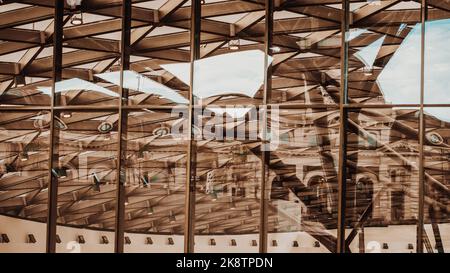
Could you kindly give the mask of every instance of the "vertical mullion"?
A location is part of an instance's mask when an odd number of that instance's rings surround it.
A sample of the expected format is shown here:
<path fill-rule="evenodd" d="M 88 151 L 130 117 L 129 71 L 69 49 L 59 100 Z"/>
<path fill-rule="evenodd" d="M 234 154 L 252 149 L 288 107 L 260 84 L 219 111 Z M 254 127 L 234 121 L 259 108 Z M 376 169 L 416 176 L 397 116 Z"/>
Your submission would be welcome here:
<path fill-rule="evenodd" d="M 200 58 L 200 46 L 201 24 L 201 0 L 191 0 L 191 17 L 190 40 L 190 88 L 189 97 L 188 120 L 189 123 L 187 127 L 188 143 L 186 161 L 185 207 L 184 248 L 184 253 L 193 253 L 194 251 L 195 214 L 195 203 L 196 181 L 196 143 L 193 128 L 195 116 L 194 115 L 195 100 L 194 95 L 194 62 Z"/>
<path fill-rule="evenodd" d="M 120 72 L 120 99 L 118 107 L 119 120 L 118 131 L 118 142 L 117 159 L 118 165 L 116 171 L 116 181 L 117 185 L 116 192 L 116 204 L 115 227 L 115 253 L 124 253 L 124 235 L 125 205 L 126 193 L 125 189 L 126 177 L 126 156 L 127 150 L 126 146 L 127 122 L 127 116 L 128 112 L 122 107 L 128 103 L 128 89 L 123 88 L 124 76 L 124 71 L 129 70 L 130 64 L 130 55 L 131 49 L 130 45 L 131 35 L 131 12 L 132 4 L 131 0 L 123 0 L 122 9 L 122 23 Z"/>
<path fill-rule="evenodd" d="M 338 183 L 338 208 L 337 231 L 337 247 L 336 251 L 339 253 L 344 253 L 346 248 L 345 239 L 345 226 L 346 194 L 346 185 L 347 175 L 346 171 L 347 141 L 347 110 L 345 106 L 348 100 L 347 92 L 348 68 L 348 43 L 346 37 L 349 30 L 349 0 L 343 0 L 342 5 L 341 36 L 341 73 L 339 110 L 340 112 L 339 143 Z"/>
<path fill-rule="evenodd" d="M 424 220 L 424 197 L 425 193 L 424 164 L 424 145 L 425 131 L 424 106 L 424 73 L 425 41 L 425 25 L 427 18 L 427 5 L 426 0 L 422 0 L 421 5 L 421 57 L 421 72 L 420 79 L 421 77 L 420 88 L 420 99 L 419 122 L 419 187 L 418 191 L 419 196 L 418 203 L 418 211 L 417 234 L 417 247 L 416 247 L 418 254 L 423 252 Z"/>
<path fill-rule="evenodd" d="M 270 161 L 270 151 L 268 148 L 268 142 L 266 139 L 267 135 L 268 117 L 268 110 L 267 106 L 270 102 L 271 96 L 271 88 L 272 66 L 268 61 L 268 57 L 272 55 L 272 51 L 271 53 L 273 38 L 273 15 L 274 9 L 273 4 L 273 0 L 265 0 L 265 35 L 264 39 L 265 47 L 264 76 L 264 87 L 263 100 L 262 104 L 263 108 L 262 118 L 261 122 L 263 123 L 262 130 L 261 157 L 261 173 L 260 206 L 259 241 L 259 253 L 267 253 L 268 213 L 268 204 L 269 198 L 266 185 L 268 178 L 268 173 Z"/>
<path fill-rule="evenodd" d="M 364 226 L 361 226 L 359 230 L 359 244 L 358 242 L 359 249 L 359 253 L 365 253 L 365 239 Z"/>
<path fill-rule="evenodd" d="M 51 114 L 50 129 L 49 153 L 48 170 L 48 202 L 46 240 L 46 253 L 56 253 L 56 240 L 57 218 L 58 178 L 53 175 L 52 170 L 54 167 L 54 163 L 58 161 L 59 158 L 57 149 L 55 148 L 58 144 L 58 137 L 57 132 L 55 132 L 54 120 L 55 110 L 54 111 L 55 103 L 55 84 L 61 80 L 62 72 L 62 45 L 64 21 L 64 1 L 55 0 L 54 15 L 53 51 L 53 63 L 52 76 L 53 80 L 52 87 L 50 116 Z"/>

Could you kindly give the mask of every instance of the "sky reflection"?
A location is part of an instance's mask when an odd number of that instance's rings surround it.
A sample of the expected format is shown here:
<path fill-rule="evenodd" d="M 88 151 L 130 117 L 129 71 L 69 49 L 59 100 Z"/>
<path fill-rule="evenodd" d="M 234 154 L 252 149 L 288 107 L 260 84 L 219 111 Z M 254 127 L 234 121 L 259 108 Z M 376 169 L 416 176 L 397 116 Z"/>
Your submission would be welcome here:
<path fill-rule="evenodd" d="M 202 99 L 214 96 L 223 95 L 231 95 L 235 94 L 244 95 L 249 97 L 253 97 L 264 82 L 264 62 L 265 54 L 260 50 L 248 50 L 215 56 L 202 59 L 195 61 L 194 66 L 194 95 Z M 171 73 L 186 84 L 190 85 L 190 63 L 177 63 L 162 65 L 163 68 Z M 273 62 L 273 58 L 269 56 L 269 63 Z"/>
<path fill-rule="evenodd" d="M 421 24 L 416 24 L 379 75 L 377 81 L 387 103 L 400 104 L 416 104 L 420 103 L 420 76 Z M 438 104 L 450 103 L 450 91 L 449 93 L 450 81 L 449 73 L 450 67 L 450 53 L 449 49 L 450 39 L 450 19 L 431 21 L 426 23 L 425 46 L 425 80 L 424 84 L 425 88 L 424 104 Z M 432 115 L 442 120 L 450 121 L 450 109 L 446 108 L 427 108 L 427 113 Z"/>

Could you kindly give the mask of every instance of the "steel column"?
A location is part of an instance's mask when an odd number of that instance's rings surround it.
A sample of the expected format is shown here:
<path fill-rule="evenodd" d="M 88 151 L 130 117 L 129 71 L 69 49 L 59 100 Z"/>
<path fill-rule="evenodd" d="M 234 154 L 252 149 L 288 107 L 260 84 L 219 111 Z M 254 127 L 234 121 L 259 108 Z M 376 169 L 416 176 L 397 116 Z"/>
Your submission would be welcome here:
<path fill-rule="evenodd" d="M 259 253 L 267 253 L 268 213 L 268 204 L 270 197 L 270 193 L 267 192 L 267 186 L 269 174 L 270 156 L 270 149 L 268 151 L 269 141 L 267 141 L 268 127 L 268 117 L 269 112 L 268 105 L 270 102 L 271 96 L 272 70 L 272 66 L 267 59 L 272 55 L 273 27 L 273 21 L 274 5 L 273 0 L 265 0 L 265 31 L 264 44 L 265 42 L 264 81 L 263 98 L 262 105 L 263 111 L 259 121 L 263 123 L 261 127 L 262 129 L 261 136 L 262 134 L 261 147 L 261 174 L 260 197 L 260 212 L 259 235 Z"/>
<path fill-rule="evenodd" d="M 62 50 L 64 18 L 64 1 L 55 0 L 54 17 L 53 49 L 53 67 L 52 74 L 53 80 L 51 98 L 50 113 L 51 117 L 50 126 L 49 156 L 48 169 L 48 204 L 46 232 L 46 253 L 56 253 L 57 210 L 58 188 L 58 178 L 53 175 L 52 170 L 59 159 L 58 153 L 56 147 L 58 144 L 58 135 L 55 131 L 54 121 L 55 109 L 55 83 L 60 81 L 62 77 Z"/>
<path fill-rule="evenodd" d="M 345 233 L 346 189 L 347 172 L 346 169 L 347 147 L 347 127 L 348 109 L 344 108 L 348 101 L 347 91 L 348 69 L 348 43 L 346 37 L 349 30 L 349 0 L 343 0 L 342 6 L 341 35 L 341 76 L 340 97 L 339 106 L 340 116 L 339 139 L 339 151 L 338 174 L 338 208 L 337 231 L 337 247 L 336 251 L 339 253 L 344 253 L 346 248 L 345 239 Z"/>
<path fill-rule="evenodd" d="M 191 0 L 191 18 L 190 41 L 190 82 L 188 124 L 187 129 L 188 143 L 186 160 L 185 209 L 184 238 L 184 253 L 194 253 L 195 219 L 195 204 L 196 182 L 196 142 L 193 127 L 195 117 L 193 112 L 196 102 L 194 96 L 194 72 L 194 62 L 200 58 L 200 47 L 201 25 L 201 0 Z"/>
<path fill-rule="evenodd" d="M 425 40 L 425 25 L 427 18 L 427 7 L 426 0 L 422 0 L 421 13 L 421 69 L 420 96 L 419 124 L 419 182 L 418 193 L 419 197 L 418 202 L 418 211 L 417 234 L 417 253 L 423 253 L 423 249 L 424 241 L 423 243 L 424 231 L 424 207 L 425 185 L 424 153 L 425 130 L 424 107 L 424 62 Z"/>
<path fill-rule="evenodd" d="M 122 25 L 120 69 L 121 73 L 120 78 L 120 99 L 118 113 L 119 114 L 118 135 L 118 142 L 117 161 L 118 165 L 116 171 L 117 178 L 116 179 L 116 204 L 115 227 L 115 253 L 124 253 L 124 232 L 126 189 L 125 191 L 126 175 L 127 133 L 127 127 L 128 113 L 124 106 L 128 104 L 128 89 L 123 88 L 124 76 L 124 71 L 129 70 L 130 64 L 130 57 L 131 49 L 130 45 L 131 35 L 131 24 L 132 0 L 124 0 L 122 6 Z"/>

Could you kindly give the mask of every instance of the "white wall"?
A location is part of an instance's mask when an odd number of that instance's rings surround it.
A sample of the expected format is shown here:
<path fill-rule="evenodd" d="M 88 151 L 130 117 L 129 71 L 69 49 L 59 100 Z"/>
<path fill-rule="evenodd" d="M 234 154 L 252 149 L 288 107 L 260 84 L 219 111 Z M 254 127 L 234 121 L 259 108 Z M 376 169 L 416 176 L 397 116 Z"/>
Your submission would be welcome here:
<path fill-rule="evenodd" d="M 0 215 L 0 233 L 7 233 L 11 243 L 0 243 L 0 252 L 45 252 L 45 245 L 46 231 L 45 224 Z M 57 252 L 80 252 L 84 253 L 95 252 L 113 252 L 114 244 L 114 233 L 101 231 L 58 226 L 57 232 L 61 239 L 62 243 L 57 245 Z M 416 226 L 398 226 L 365 228 L 365 240 L 366 252 L 416 252 L 407 248 L 409 242 L 415 246 L 416 238 Z M 258 234 L 247 234 L 243 235 L 234 235 L 196 236 L 195 252 L 258 252 L 258 246 L 252 246 L 252 240 L 258 241 Z M 130 237 L 131 245 L 125 245 L 125 252 L 183 252 L 183 236 L 177 235 L 171 235 L 124 234 Z M 303 232 L 282 233 L 268 234 L 269 252 L 294 252 L 298 253 L 315 252 L 324 253 L 328 252 L 324 246 L 314 247 L 315 238 Z M 450 251 L 450 224 L 441 224 L 440 229 L 445 251 Z M 352 252 L 359 252 L 357 235 L 351 245 Z M 426 225 L 426 231 L 434 247 L 433 233 L 430 225 Z M 34 244 L 27 243 L 27 236 L 31 232 L 38 241 Z M 100 244 L 100 236 L 107 236 L 110 244 Z M 82 244 L 76 243 L 78 235 L 83 235 L 86 243 Z M 153 245 L 146 244 L 146 237 L 152 237 Z M 215 238 L 216 246 L 209 245 L 209 239 Z M 174 239 L 174 245 L 168 245 L 168 236 Z M 231 246 L 231 239 L 235 239 L 238 246 Z M 390 248 L 385 250 L 381 247 L 386 242 Z M 298 241 L 299 247 L 292 246 L 294 240 Z M 272 246 L 272 240 L 277 240 L 277 247 Z M 335 235 L 337 231 L 333 230 L 329 232 Z"/>

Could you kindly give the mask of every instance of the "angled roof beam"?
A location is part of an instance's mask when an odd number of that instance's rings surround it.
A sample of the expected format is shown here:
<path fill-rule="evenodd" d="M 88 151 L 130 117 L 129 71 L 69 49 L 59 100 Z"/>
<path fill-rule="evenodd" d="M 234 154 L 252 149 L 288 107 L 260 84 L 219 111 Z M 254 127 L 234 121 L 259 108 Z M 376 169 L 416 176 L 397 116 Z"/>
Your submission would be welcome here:
<path fill-rule="evenodd" d="M 387 1 L 380 1 L 378 5 L 373 5 L 367 4 L 358 9 L 351 14 L 352 23 L 354 23 L 368 17 L 373 15 L 394 5 L 402 1 L 400 0 L 389 0 Z"/>
<path fill-rule="evenodd" d="M 287 10 L 298 13 L 313 17 L 316 17 L 322 19 L 339 23 L 341 21 L 342 11 L 341 9 L 334 8 L 327 6 L 323 6 L 317 5 L 315 6 L 304 6 L 289 8 Z"/>

